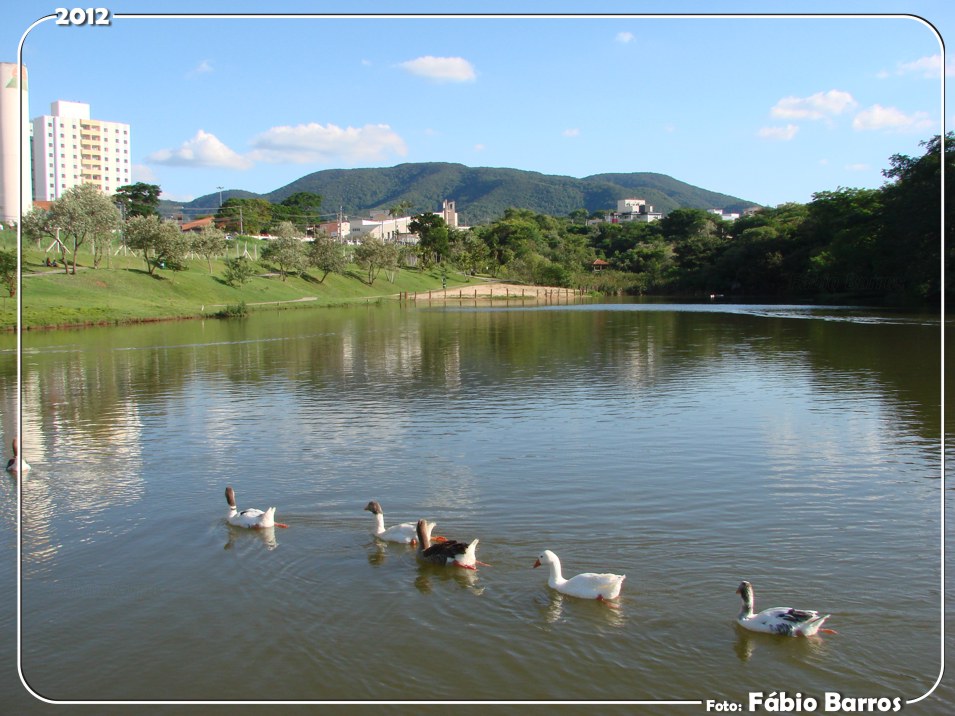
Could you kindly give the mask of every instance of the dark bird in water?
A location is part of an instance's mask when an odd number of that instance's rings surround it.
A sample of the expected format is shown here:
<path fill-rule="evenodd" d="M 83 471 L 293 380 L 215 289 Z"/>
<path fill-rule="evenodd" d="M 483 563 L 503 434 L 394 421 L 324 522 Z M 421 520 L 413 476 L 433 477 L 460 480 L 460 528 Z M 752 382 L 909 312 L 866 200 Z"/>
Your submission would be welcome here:
<path fill-rule="evenodd" d="M 416 530 L 417 534 L 417 556 L 421 561 L 439 565 L 451 565 L 471 569 L 476 569 L 476 550 L 479 540 L 475 539 L 468 544 L 448 539 L 432 542 L 431 532 L 435 524 L 422 519 L 417 522 Z"/>

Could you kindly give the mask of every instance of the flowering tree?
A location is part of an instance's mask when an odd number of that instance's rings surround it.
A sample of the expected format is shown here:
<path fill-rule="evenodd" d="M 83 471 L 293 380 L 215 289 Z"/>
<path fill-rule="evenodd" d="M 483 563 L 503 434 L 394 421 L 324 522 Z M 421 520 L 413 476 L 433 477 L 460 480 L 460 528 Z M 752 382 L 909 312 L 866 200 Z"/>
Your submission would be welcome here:
<path fill-rule="evenodd" d="M 98 268 L 102 256 L 108 254 L 112 232 L 120 227 L 120 213 L 110 197 L 88 184 L 79 184 L 69 189 L 52 203 L 50 221 L 68 238 L 72 238 L 73 248 L 72 271 L 75 275 L 77 249 L 89 240 L 93 251 L 93 268 Z"/>
<path fill-rule="evenodd" d="M 155 268 L 168 268 L 172 270 L 181 270 L 184 266 L 183 261 L 186 253 L 189 249 L 189 240 L 175 223 L 163 221 L 156 215 L 150 216 L 133 216 L 127 223 L 126 233 L 128 246 L 133 249 L 142 251 L 149 275 L 154 275 Z"/>
<path fill-rule="evenodd" d="M 226 249 L 226 244 L 225 233 L 221 230 L 213 226 L 206 226 L 193 236 L 191 244 L 192 250 L 206 258 L 208 263 L 209 273 L 213 273 L 212 265 L 211 261 L 212 257 L 224 253 Z"/>

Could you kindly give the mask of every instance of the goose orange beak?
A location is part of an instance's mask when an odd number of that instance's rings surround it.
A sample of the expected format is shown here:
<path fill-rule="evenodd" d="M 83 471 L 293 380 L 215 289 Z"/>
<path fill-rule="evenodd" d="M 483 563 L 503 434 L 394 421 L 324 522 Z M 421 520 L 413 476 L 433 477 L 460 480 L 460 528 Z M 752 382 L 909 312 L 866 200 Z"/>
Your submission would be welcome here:
<path fill-rule="evenodd" d="M 536 568 L 542 565 L 539 559 L 537 559 L 534 564 L 533 567 Z"/>

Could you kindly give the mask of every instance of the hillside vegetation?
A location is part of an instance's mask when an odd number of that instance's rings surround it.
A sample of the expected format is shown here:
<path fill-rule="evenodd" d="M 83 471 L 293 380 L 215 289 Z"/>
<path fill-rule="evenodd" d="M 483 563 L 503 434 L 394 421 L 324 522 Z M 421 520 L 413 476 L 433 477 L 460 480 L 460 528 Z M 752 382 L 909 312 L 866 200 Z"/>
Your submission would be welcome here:
<path fill-rule="evenodd" d="M 337 169 L 314 172 L 264 195 L 254 195 L 245 191 L 233 190 L 222 192 L 223 199 L 259 196 L 275 204 L 300 191 L 322 195 L 324 211 L 335 212 L 340 206 L 348 216 L 357 216 L 377 208 L 387 209 L 401 202 L 409 202 L 412 213 L 439 210 L 444 199 L 455 200 L 461 224 L 467 225 L 484 224 L 501 217 L 508 208 L 517 207 L 552 216 L 564 216 L 578 209 L 586 209 L 588 213 L 615 210 L 617 199 L 642 197 L 658 211 L 666 213 L 678 208 L 719 208 L 737 211 L 753 206 L 754 202 L 693 186 L 662 174 L 643 172 L 626 174 L 601 174 L 583 178 L 542 174 L 536 172 L 504 168 L 471 167 L 453 163 L 407 163 L 388 168 Z M 208 208 L 212 214 L 219 205 L 219 193 L 200 197 L 182 206 L 194 217 L 200 208 Z"/>

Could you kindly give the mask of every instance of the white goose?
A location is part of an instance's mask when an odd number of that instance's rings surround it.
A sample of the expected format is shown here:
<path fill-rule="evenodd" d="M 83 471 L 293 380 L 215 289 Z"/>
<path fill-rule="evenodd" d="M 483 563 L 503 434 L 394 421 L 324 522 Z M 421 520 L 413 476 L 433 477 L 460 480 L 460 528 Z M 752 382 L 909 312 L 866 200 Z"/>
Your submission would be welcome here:
<path fill-rule="evenodd" d="M 742 607 L 737 618 L 738 623 L 745 628 L 753 631 L 791 636 L 812 636 L 818 632 L 835 633 L 832 629 L 821 629 L 830 615 L 821 615 L 815 610 L 800 610 L 788 607 L 773 607 L 754 614 L 754 594 L 752 585 L 744 579 L 736 591 L 742 598 Z"/>
<path fill-rule="evenodd" d="M 435 524 L 422 519 L 417 522 L 416 530 L 417 534 L 417 557 L 422 561 L 433 564 L 442 565 L 450 565 L 475 570 L 478 563 L 476 556 L 476 550 L 479 540 L 475 539 L 467 544 L 453 540 L 443 539 L 432 544 L 431 532 Z"/>
<path fill-rule="evenodd" d="M 372 533 L 374 536 L 383 541 L 407 544 L 415 544 L 417 539 L 416 534 L 416 524 L 409 522 L 394 525 L 386 529 L 384 525 L 384 518 L 382 509 L 380 505 L 377 501 L 372 500 L 365 506 L 364 510 L 369 511 L 375 516 L 375 529 Z"/>
<path fill-rule="evenodd" d="M 623 582 L 627 576 L 610 573 L 583 573 L 568 579 L 564 579 L 561 572 L 561 563 L 556 554 L 549 550 L 544 550 L 534 564 L 535 568 L 545 564 L 550 566 L 548 585 L 561 593 L 580 598 L 604 600 L 614 599 L 619 596 Z"/>
<path fill-rule="evenodd" d="M 12 446 L 13 456 L 6 465 L 6 470 L 14 475 L 20 472 L 24 473 L 30 470 L 31 466 L 22 458 L 18 459 L 18 441 L 16 437 L 12 441 Z"/>
<path fill-rule="evenodd" d="M 254 508 L 245 509 L 241 512 L 237 510 L 234 489 L 228 485 L 225 490 L 225 494 L 229 507 L 229 512 L 226 519 L 233 526 L 248 528 L 288 527 L 287 525 L 274 522 L 275 507 L 271 507 L 265 511 Z"/>

